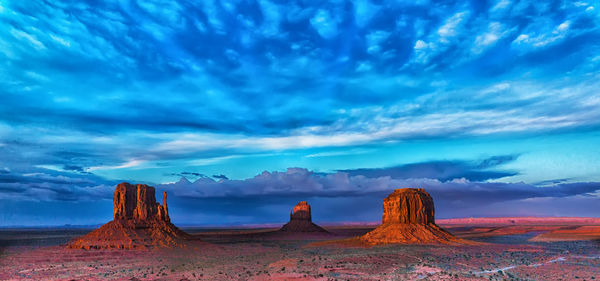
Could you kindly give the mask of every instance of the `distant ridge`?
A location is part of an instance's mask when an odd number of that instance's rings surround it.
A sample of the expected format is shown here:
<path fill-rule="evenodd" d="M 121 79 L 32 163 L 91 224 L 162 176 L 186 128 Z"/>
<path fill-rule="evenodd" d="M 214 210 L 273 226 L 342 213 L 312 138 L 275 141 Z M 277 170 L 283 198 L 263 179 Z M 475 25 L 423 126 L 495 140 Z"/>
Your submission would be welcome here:
<path fill-rule="evenodd" d="M 476 225 L 504 225 L 508 224 L 531 225 L 540 225 L 557 224 L 566 225 L 570 224 L 577 225 L 600 225 L 600 218 L 586 217 L 484 217 L 480 218 L 464 218 L 442 219 L 437 220 L 437 224 L 450 225 L 467 225 L 471 224 Z"/>

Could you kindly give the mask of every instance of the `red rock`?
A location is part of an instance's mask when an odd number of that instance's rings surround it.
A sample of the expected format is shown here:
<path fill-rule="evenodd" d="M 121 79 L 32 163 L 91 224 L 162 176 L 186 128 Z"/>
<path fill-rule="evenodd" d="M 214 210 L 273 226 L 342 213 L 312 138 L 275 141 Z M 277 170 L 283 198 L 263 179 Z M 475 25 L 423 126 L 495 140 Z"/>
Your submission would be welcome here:
<path fill-rule="evenodd" d="M 435 211 L 432 197 L 423 189 L 403 188 L 405 189 L 397 189 L 384 199 L 383 208 L 382 224 L 372 231 L 358 238 L 368 244 L 412 243 L 422 243 L 427 244 L 432 243 L 455 244 L 469 242 L 455 237 L 435 224 L 434 215 Z"/>
<path fill-rule="evenodd" d="M 327 232 L 326 230 L 317 225 L 312 222 L 311 209 L 309 204 L 305 201 L 301 201 L 291 210 L 290 215 L 290 221 L 286 224 L 279 230 L 282 232 Z"/>
<path fill-rule="evenodd" d="M 126 183 L 122 183 L 116 186 L 114 197 L 114 204 L 113 221 L 108 223 L 84 236 L 74 239 L 67 244 L 68 248 L 93 249 L 115 248 L 130 249 L 165 247 L 183 247 L 190 236 L 186 233 L 180 230 L 170 222 L 166 200 L 168 195 L 163 191 L 163 204 L 156 203 L 154 187 L 143 184 L 133 185 Z"/>
<path fill-rule="evenodd" d="M 290 216 L 290 220 L 305 220 L 312 221 L 310 204 L 309 206 L 306 201 L 300 201 L 291 211 Z"/>
<path fill-rule="evenodd" d="M 132 185 L 128 183 L 121 183 L 116 187 L 114 197 L 114 219 L 127 219 L 144 220 L 158 218 L 169 222 L 168 211 L 166 203 L 166 192 L 163 192 L 163 204 L 162 206 L 157 203 L 155 199 L 155 189 L 152 187 L 144 184 Z"/>
<path fill-rule="evenodd" d="M 423 188 L 416 189 L 406 188 L 404 189 L 397 189 L 387 197 L 384 200 L 382 222 L 383 224 L 390 223 L 409 223 L 424 224 L 435 223 L 434 218 L 434 207 L 432 198 Z"/>

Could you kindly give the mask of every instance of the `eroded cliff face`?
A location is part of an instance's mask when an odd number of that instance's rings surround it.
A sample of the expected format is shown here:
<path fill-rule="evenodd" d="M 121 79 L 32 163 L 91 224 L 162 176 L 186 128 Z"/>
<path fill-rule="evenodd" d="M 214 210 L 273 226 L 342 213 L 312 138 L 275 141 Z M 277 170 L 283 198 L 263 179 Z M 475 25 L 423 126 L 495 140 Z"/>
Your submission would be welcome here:
<path fill-rule="evenodd" d="M 142 249 L 162 247 L 183 247 L 190 236 L 173 225 L 170 221 L 167 204 L 167 195 L 164 191 L 162 205 L 155 201 L 155 188 L 144 184 L 133 185 L 128 183 L 120 183 L 115 189 L 113 201 L 113 221 L 108 223 L 84 236 L 74 239 L 67 244 L 68 248 L 85 249 L 105 249 L 109 248 L 128 249 Z"/>
<path fill-rule="evenodd" d="M 384 199 L 383 206 L 382 224 L 372 231 L 358 238 L 365 243 L 374 245 L 379 244 L 430 244 L 434 243 L 451 244 L 462 244 L 470 242 L 455 237 L 435 224 L 434 214 L 435 214 L 433 199 L 424 189 L 405 188 L 403 189 L 397 189 Z"/>
<path fill-rule="evenodd" d="M 311 208 L 309 204 L 305 201 L 301 201 L 291 210 L 290 215 L 290 221 L 286 224 L 279 230 L 282 232 L 327 232 L 326 230 L 317 225 L 312 222 Z"/>
<path fill-rule="evenodd" d="M 309 204 L 305 201 L 301 201 L 294 207 L 290 214 L 290 220 L 304 220 L 311 221 L 312 223 L 311 209 Z"/>
<path fill-rule="evenodd" d="M 389 223 L 424 224 L 435 223 L 434 216 L 434 206 L 432 197 L 422 188 L 415 189 L 411 188 L 406 188 L 402 189 L 397 189 L 383 200 L 383 210 L 382 223 L 385 224 Z"/>
<path fill-rule="evenodd" d="M 170 221 L 166 200 L 166 192 L 163 192 L 163 204 L 161 205 L 156 202 L 155 195 L 155 188 L 144 184 L 132 185 L 128 183 L 121 183 L 116 187 L 114 195 L 114 211 L 113 218 L 116 220 L 124 220 L 131 219 L 141 221 L 156 219 L 167 221 Z"/>

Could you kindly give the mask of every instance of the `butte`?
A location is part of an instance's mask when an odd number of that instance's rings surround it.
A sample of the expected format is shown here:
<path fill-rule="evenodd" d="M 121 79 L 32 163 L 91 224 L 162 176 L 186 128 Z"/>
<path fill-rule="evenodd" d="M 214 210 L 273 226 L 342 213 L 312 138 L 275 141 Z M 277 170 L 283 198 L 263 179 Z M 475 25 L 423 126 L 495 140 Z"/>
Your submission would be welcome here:
<path fill-rule="evenodd" d="M 291 210 L 290 215 L 290 221 L 284 225 L 278 232 L 293 233 L 328 233 L 328 231 L 317 225 L 312 222 L 311 208 L 309 204 L 305 201 L 301 201 Z"/>
<path fill-rule="evenodd" d="M 162 205 L 155 201 L 155 188 L 144 184 L 133 185 L 123 182 L 115 188 L 113 220 L 84 236 L 72 240 L 67 244 L 67 248 L 80 249 L 142 249 L 157 248 L 184 247 L 191 236 L 171 224 L 166 200 L 168 195 L 163 191 L 163 201 Z"/>
<path fill-rule="evenodd" d="M 470 242 L 454 236 L 435 224 L 434 215 L 434 205 L 432 197 L 422 188 L 406 188 L 402 189 L 397 189 L 383 200 L 383 209 L 382 224 L 375 229 L 358 238 L 362 242 L 370 245 L 389 244 L 464 244 Z"/>

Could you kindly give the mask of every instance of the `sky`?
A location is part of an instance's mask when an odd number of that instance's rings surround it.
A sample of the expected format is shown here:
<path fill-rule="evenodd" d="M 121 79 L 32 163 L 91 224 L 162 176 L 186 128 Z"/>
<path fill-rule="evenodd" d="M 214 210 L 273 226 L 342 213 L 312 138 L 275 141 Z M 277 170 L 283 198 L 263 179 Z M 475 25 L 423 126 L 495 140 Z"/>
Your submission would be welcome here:
<path fill-rule="evenodd" d="M 22 1 L 0 0 L 0 226 L 83 225 L 104 223 L 112 218 L 113 189 L 119 182 L 146 183 L 168 192 L 171 219 L 181 225 L 246 225 L 285 222 L 295 202 L 307 200 L 313 207 L 313 220 L 322 223 L 380 221 L 382 199 L 395 188 L 423 187 L 434 197 L 437 218 L 497 216 L 575 216 L 600 217 L 600 25 L 599 1 L 428 1 L 344 0 L 130 1 Z"/>

